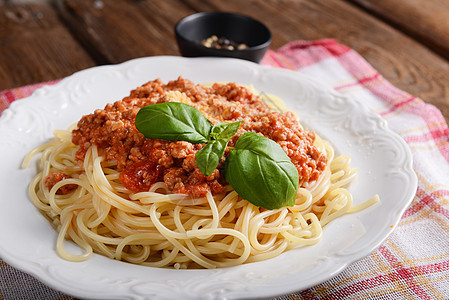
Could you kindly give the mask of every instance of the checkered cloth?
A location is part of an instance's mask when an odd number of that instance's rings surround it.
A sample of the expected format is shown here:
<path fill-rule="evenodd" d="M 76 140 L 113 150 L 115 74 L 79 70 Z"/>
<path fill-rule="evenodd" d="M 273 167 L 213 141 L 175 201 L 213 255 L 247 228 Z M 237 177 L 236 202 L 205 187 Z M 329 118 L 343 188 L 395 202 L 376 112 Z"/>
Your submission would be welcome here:
<path fill-rule="evenodd" d="M 275 51 L 268 51 L 261 64 L 275 67 L 288 68 L 317 78 L 344 94 L 348 94 L 361 100 L 373 111 L 384 117 L 390 128 L 402 136 L 412 150 L 415 170 L 419 179 L 417 195 L 388 240 L 369 256 L 352 264 L 341 273 L 330 280 L 306 290 L 289 295 L 276 298 L 277 300 L 300 299 L 449 299 L 449 130 L 439 110 L 417 98 L 394 87 L 360 56 L 355 51 L 332 40 L 327 39 L 316 41 L 294 41 Z M 0 261 L 0 299 L 73 299 L 43 285 L 31 277 L 16 270 Z M 39 84 L 0 92 L 0 111 L 5 109 L 14 100 L 27 96 L 35 89 L 44 84 Z"/>

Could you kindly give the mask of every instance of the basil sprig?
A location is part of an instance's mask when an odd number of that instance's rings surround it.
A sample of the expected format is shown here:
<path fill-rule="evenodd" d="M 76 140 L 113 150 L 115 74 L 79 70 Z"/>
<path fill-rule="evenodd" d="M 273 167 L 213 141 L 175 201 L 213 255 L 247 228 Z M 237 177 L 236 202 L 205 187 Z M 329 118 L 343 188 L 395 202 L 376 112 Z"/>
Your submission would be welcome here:
<path fill-rule="evenodd" d="M 223 156 L 227 145 L 229 141 L 237 132 L 242 121 L 230 123 L 222 123 L 214 125 L 210 130 L 208 143 L 201 149 L 197 152 L 196 157 L 197 164 L 200 170 L 203 174 L 207 176 L 211 175 L 218 165 L 220 160 Z"/>
<path fill-rule="evenodd" d="M 271 210 L 287 206 L 293 206 L 295 202 L 299 178 L 298 171 L 280 145 L 272 140 L 252 132 L 248 132 L 240 136 L 232 150 L 226 158 L 224 167 L 225 179 L 242 198 L 257 206 Z M 200 171 L 208 177 L 215 170 L 223 156 L 229 140 L 236 134 L 242 121 L 231 123 L 222 123 L 214 125 L 195 108 L 186 104 L 175 102 L 167 102 L 143 107 L 138 113 L 135 120 L 136 127 L 146 138 L 161 139 L 172 141 L 184 141 L 205 144 L 196 154 L 196 161 Z"/>

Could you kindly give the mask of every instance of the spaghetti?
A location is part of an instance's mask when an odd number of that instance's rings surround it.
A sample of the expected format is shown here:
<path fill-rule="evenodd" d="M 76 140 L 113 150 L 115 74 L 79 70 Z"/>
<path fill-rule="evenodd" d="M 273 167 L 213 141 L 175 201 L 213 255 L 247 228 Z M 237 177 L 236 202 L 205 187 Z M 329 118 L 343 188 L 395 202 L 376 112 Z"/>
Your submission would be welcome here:
<path fill-rule="evenodd" d="M 95 252 L 114 259 L 154 267 L 170 267 L 178 269 L 227 267 L 269 259 L 295 247 L 316 244 L 321 239 L 323 226 L 344 214 L 365 208 L 377 201 L 377 196 L 354 209 L 351 194 L 346 188 L 356 175 L 356 170 L 351 168 L 349 155 L 336 156 L 331 144 L 315 135 L 313 145 L 327 163 L 315 179 L 303 181 L 297 193 L 295 206 L 271 210 L 261 209 L 244 200 L 228 185 L 219 180 L 222 185 L 222 189 L 201 189 L 199 193 L 187 188 L 188 180 L 181 184 L 184 189 L 178 189 L 160 178 L 145 190 L 133 191 L 123 185 L 119 175 L 126 167 L 134 163 L 107 158 L 108 154 L 103 145 L 92 143 L 84 149 L 73 143 L 73 134 L 80 127 L 67 130 L 56 130 L 54 139 L 30 152 L 23 162 L 24 167 L 28 166 L 33 156 L 40 153 L 39 170 L 29 186 L 29 193 L 32 203 L 49 218 L 58 231 L 56 250 L 63 259 L 74 261 L 85 261 Z M 69 253 L 64 247 L 65 239 L 69 239 L 84 250 L 80 255 Z M 84 152 L 80 160 L 80 148 Z M 183 92 L 182 99 L 189 95 Z"/>

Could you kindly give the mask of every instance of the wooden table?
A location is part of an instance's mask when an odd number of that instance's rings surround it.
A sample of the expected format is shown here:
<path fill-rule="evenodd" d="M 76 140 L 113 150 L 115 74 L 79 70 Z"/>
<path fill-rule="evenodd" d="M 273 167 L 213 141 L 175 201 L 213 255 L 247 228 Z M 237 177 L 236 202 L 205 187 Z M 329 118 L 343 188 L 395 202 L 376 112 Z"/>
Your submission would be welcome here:
<path fill-rule="evenodd" d="M 446 120 L 449 121 L 449 22 L 449 3 L 444 0 L 317 0 L 313 1 L 303 0 L 163 0 L 41 0 L 17 1 L 0 0 L 0 90 L 61 78 L 80 70 L 98 65 L 119 63 L 137 57 L 159 55 L 179 55 L 173 32 L 174 26 L 179 19 L 194 12 L 219 10 L 244 13 L 261 20 L 269 27 L 273 35 L 272 49 L 276 49 L 290 41 L 300 39 L 311 40 L 331 37 L 354 49 L 396 86 L 437 106 L 442 112 Z"/>

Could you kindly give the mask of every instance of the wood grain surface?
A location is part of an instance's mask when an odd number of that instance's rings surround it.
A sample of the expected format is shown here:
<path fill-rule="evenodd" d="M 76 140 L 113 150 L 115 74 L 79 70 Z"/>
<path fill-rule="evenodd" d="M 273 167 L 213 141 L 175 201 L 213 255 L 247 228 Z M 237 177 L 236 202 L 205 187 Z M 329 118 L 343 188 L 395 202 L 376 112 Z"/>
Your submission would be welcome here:
<path fill-rule="evenodd" d="M 449 5 L 443 5 L 443 0 L 418 0 L 406 1 L 384 0 L 311 0 L 226 0 L 116 0 L 112 1 L 90 0 L 0 1 L 0 89 L 7 89 L 27 84 L 61 78 L 79 70 L 96 65 L 118 63 L 137 57 L 157 55 L 179 55 L 173 31 L 174 26 L 182 17 L 198 11 L 211 11 L 218 10 L 244 13 L 262 21 L 272 30 L 273 40 L 271 48 L 275 49 L 290 41 L 299 39 L 312 40 L 324 38 L 333 38 L 355 50 L 396 86 L 437 106 L 449 122 L 449 61 L 445 53 L 449 53 L 448 28 Z"/>
<path fill-rule="evenodd" d="M 34 3 L 18 4 L 0 4 L 0 90 L 65 77 L 78 70 L 95 66 L 94 62 L 91 57 L 70 34 L 68 28 L 61 23 L 57 13 L 51 5 L 45 1 L 39 2 Z"/>
<path fill-rule="evenodd" d="M 446 58 L 449 58 L 449 1 L 445 0 L 408 0 L 404 1 L 392 0 L 352 0 L 352 2 L 362 7 L 372 14 L 395 27 L 405 32 L 412 37 L 432 49 Z"/>

